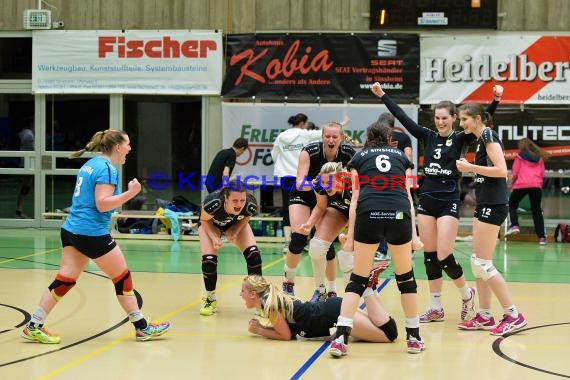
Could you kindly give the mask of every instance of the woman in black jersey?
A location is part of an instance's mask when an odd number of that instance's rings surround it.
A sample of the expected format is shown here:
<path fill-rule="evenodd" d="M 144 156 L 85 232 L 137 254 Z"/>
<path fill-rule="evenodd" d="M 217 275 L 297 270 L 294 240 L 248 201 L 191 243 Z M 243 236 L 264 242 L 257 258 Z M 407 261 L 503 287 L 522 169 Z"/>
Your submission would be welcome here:
<path fill-rule="evenodd" d="M 351 146 L 342 142 L 349 137 L 343 133 L 342 124 L 334 122 L 326 122 L 322 128 L 322 141 L 308 144 L 301 150 L 297 171 L 296 189 L 291 191 L 289 202 L 289 211 L 292 233 L 284 267 L 285 277 L 283 284 L 283 291 L 294 296 L 294 281 L 298 264 L 301 258 L 301 254 L 307 242 L 308 234 L 301 231 L 300 226 L 309 219 L 311 211 L 316 206 L 316 198 L 312 181 L 318 174 L 322 166 L 328 162 L 340 162 L 345 166 L 355 153 Z M 336 266 L 334 250 L 327 254 L 327 265 L 335 266 L 326 271 L 330 273 L 336 273 Z M 329 241 L 327 248 L 327 252 L 333 241 Z"/>
<path fill-rule="evenodd" d="M 367 145 L 348 163 L 348 168 L 351 172 L 353 193 L 349 213 L 349 226 L 343 250 L 354 252 L 354 267 L 345 291 L 340 315 L 337 321 L 337 330 L 329 351 L 332 356 L 339 357 L 347 354 L 348 338 L 353 327 L 353 318 L 358 307 L 359 300 L 365 290 L 373 257 L 380 240 L 385 237 L 390 249 L 395 270 L 395 279 L 401 295 L 401 301 L 406 319 L 406 331 L 407 349 L 409 353 L 420 353 L 426 348 L 419 334 L 419 321 L 417 299 L 417 287 L 412 267 L 411 252 L 412 227 L 411 220 L 411 207 L 407 193 L 408 184 L 405 170 L 413 166 L 402 151 L 392 146 L 391 134 L 392 130 L 389 126 L 375 122 L 367 128 Z"/>
<path fill-rule="evenodd" d="M 314 302 L 336 296 L 336 266 L 327 264 L 327 255 L 330 245 L 347 225 L 349 209 L 352 193 L 350 186 L 343 186 L 338 180 L 345 170 L 342 162 L 327 162 L 321 168 L 317 179 L 313 180 L 314 191 L 316 198 L 316 205 L 312 210 L 309 219 L 300 225 L 299 230 L 301 234 L 309 235 L 312 229 L 316 227 L 315 233 L 309 244 L 309 254 L 312 263 L 315 286 L 315 290 L 309 302 Z M 339 263 L 344 272 L 344 262 L 339 256 Z M 325 286 L 325 277 L 328 281 L 328 286 Z"/>
<path fill-rule="evenodd" d="M 255 216 L 258 212 L 258 206 L 256 198 L 251 194 L 247 193 L 245 186 L 233 182 L 228 186 L 208 194 L 202 203 L 198 232 L 200 240 L 201 264 L 206 294 L 202 301 L 202 306 L 199 314 L 206 316 L 212 316 L 217 310 L 217 302 L 216 295 L 218 252 L 223 245 L 222 234 L 224 234 L 226 239 L 237 246 L 242 252 L 246 261 L 248 274 L 262 274 L 262 258 L 249 222 L 251 216 Z"/>
<path fill-rule="evenodd" d="M 527 322 L 523 315 L 519 313 L 511 298 L 508 288 L 504 279 L 493 264 L 492 260 L 500 227 L 508 215 L 507 168 L 504 155 L 504 147 L 496 132 L 488 127 L 492 122 L 491 116 L 477 103 L 467 103 L 459 108 L 459 114 L 460 124 L 466 134 L 473 134 L 478 138 L 474 165 L 470 163 L 463 158 L 456 161 L 457 168 L 463 173 L 470 172 L 475 173 L 476 195 L 477 204 L 474 215 L 472 231 L 473 237 L 473 253 L 471 257 L 471 267 L 476 279 L 480 310 L 473 319 L 458 324 L 459 329 L 470 330 L 490 330 L 491 334 L 500 336 L 520 329 L 526 326 Z M 505 312 L 502 319 L 497 326 L 490 311 L 491 303 L 491 292 L 495 295 Z"/>
<path fill-rule="evenodd" d="M 271 339 L 280 340 L 291 340 L 297 337 L 304 338 L 318 338 L 330 336 L 330 329 L 334 327 L 341 308 L 342 298 L 335 297 L 314 303 L 301 301 L 285 293 L 259 275 L 250 275 L 244 279 L 240 294 L 247 308 L 251 309 L 255 308 L 259 318 L 254 318 L 249 321 L 249 332 Z M 354 320 L 353 337 L 363 341 L 381 343 L 393 342 L 397 337 L 397 327 L 395 322 L 381 304 L 378 298 L 369 286 L 365 294 L 366 312 L 359 310 L 356 314 Z"/>
<path fill-rule="evenodd" d="M 435 106 L 434 121 L 436 131 L 420 126 L 406 115 L 401 108 L 392 101 L 376 82 L 372 87 L 372 93 L 380 97 L 389 110 L 413 136 L 424 143 L 424 178 L 419 191 L 419 200 L 417 209 L 420 239 L 424 244 L 424 261 L 430 292 L 430 308 L 420 316 L 420 322 L 444 321 L 444 313 L 441 300 L 443 280 L 442 276 L 443 270 L 451 278 L 460 292 L 462 300 L 461 321 L 469 320 L 475 315 L 475 289 L 467 285 L 461 266 L 453 256 L 453 252 L 459 224 L 460 188 L 458 183 L 461 176 L 454 162 L 464 155 L 469 144 L 473 142 L 473 137 L 461 132 L 454 131 L 453 125 L 457 117 L 455 105 L 449 101 L 441 101 Z M 494 89 L 494 100 L 488 109 L 491 114 L 495 111 L 504 89 L 497 85 Z"/>

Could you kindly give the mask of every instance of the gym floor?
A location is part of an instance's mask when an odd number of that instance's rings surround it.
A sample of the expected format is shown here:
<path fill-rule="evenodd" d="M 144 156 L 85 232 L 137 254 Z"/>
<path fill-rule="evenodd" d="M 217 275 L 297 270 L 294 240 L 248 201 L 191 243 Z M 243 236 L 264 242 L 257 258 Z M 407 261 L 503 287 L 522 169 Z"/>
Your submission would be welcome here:
<path fill-rule="evenodd" d="M 112 283 L 91 263 L 74 289 L 61 301 L 48 318 L 47 328 L 63 337 L 60 345 L 45 345 L 26 342 L 18 336 L 35 308 L 41 294 L 56 274 L 60 256 L 59 230 L 49 229 L 1 229 L 0 237 L 0 379 L 166 379 L 178 377 L 218 379 L 229 378 L 287 379 L 292 378 L 322 379 L 391 378 L 437 379 L 457 377 L 464 379 L 539 379 L 570 378 L 570 320 L 566 313 L 570 288 L 570 245 L 551 243 L 543 247 L 534 242 L 499 242 L 494 262 L 507 281 L 517 307 L 524 313 L 529 323 L 525 329 L 507 337 L 499 338 L 482 331 L 467 332 L 456 329 L 460 311 L 460 296 L 450 280 L 444 280 L 443 300 L 446 316 L 445 322 L 423 324 L 420 331 L 428 349 L 420 355 L 408 355 L 405 350 L 404 324 L 399 295 L 390 267 L 382 276 L 379 298 L 398 323 L 400 336 L 393 344 L 350 343 L 348 356 L 341 359 L 330 358 L 325 341 L 272 341 L 251 335 L 246 329 L 253 312 L 245 308 L 239 294 L 246 269 L 242 254 L 232 245 L 225 246 L 220 250 L 218 288 L 218 313 L 210 317 L 199 316 L 199 309 L 203 290 L 198 243 L 186 241 L 118 240 L 133 273 L 135 288 L 143 297 L 143 312 L 155 320 L 170 320 L 173 326 L 165 336 L 150 342 L 135 342 L 133 329 L 116 300 Z M 281 284 L 283 265 L 282 244 L 260 244 L 263 254 L 263 274 L 277 285 Z M 310 260 L 304 253 L 298 273 L 296 295 L 307 300 L 313 291 Z M 414 259 L 422 313 L 429 305 L 429 294 L 423 266 L 423 255 L 419 252 Z M 468 262 L 472 247 L 469 242 L 457 242 L 455 254 L 464 268 L 469 282 L 474 283 Z M 494 300 L 493 309 L 496 318 L 500 318 L 501 307 Z M 337 284 L 341 296 L 344 285 L 340 273 Z"/>

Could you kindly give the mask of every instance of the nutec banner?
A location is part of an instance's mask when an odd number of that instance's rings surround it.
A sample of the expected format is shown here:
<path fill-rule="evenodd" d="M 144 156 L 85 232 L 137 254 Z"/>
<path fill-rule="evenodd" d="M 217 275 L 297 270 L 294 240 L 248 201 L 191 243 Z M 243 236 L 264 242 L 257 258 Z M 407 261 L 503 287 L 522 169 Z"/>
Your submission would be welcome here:
<path fill-rule="evenodd" d="M 221 90 L 223 54 L 222 37 L 220 33 L 213 32 L 196 32 L 184 30 L 146 31 L 141 30 L 125 31 L 109 30 L 85 31 L 46 30 L 33 32 L 32 90 L 36 93 L 116 93 L 149 94 L 210 95 L 219 95 Z"/>
<path fill-rule="evenodd" d="M 506 88 L 501 103 L 522 104 L 568 104 L 570 100 L 570 35 L 505 34 L 495 35 L 429 35 L 421 38 L 421 59 L 420 104 L 433 104 L 443 100 L 449 100 L 455 103 L 473 102 L 486 102 L 494 84 L 499 84 Z"/>

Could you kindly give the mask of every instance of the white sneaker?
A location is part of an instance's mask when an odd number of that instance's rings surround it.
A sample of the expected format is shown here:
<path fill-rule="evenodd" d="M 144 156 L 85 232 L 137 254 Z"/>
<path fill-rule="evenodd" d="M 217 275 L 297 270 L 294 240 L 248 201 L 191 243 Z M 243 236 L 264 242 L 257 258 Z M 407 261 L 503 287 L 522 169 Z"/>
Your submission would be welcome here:
<path fill-rule="evenodd" d="M 520 233 L 520 229 L 519 226 L 511 226 L 505 234 L 505 236 L 515 235 L 516 234 Z"/>
<path fill-rule="evenodd" d="M 379 251 L 376 251 L 374 258 L 374 261 L 387 261 L 391 260 L 391 259 L 388 253 L 385 253 L 385 254 Z"/>

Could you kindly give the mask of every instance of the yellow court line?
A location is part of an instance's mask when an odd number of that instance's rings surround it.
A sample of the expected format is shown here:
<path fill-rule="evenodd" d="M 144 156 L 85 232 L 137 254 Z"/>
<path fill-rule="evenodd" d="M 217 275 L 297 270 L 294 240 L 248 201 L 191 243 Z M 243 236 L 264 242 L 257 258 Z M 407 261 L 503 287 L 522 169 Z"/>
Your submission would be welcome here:
<path fill-rule="evenodd" d="M 134 336 L 131 332 L 95 350 L 80 357 L 61 367 L 50 372 L 39 378 L 43 380 L 51 379 L 55 376 L 84 362 L 112 348 L 122 342 Z M 164 315 L 158 318 L 161 320 L 168 319 L 183 312 L 201 302 L 201 298 L 189 303 Z M 231 282 L 217 290 L 217 292 L 222 293 L 230 288 L 234 287 L 236 285 L 241 283 L 242 278 Z M 264 270 L 285 261 L 285 256 L 273 261 L 261 268 Z"/>
<path fill-rule="evenodd" d="M 22 259 L 40 255 L 45 255 L 43 254 L 51 253 L 55 251 L 61 251 L 61 248 L 53 248 L 55 249 L 51 249 L 44 251 L 23 256 L 13 258 L 2 261 L 0 261 L 0 265 L 3 264 L 13 261 L 20 260 Z"/>

